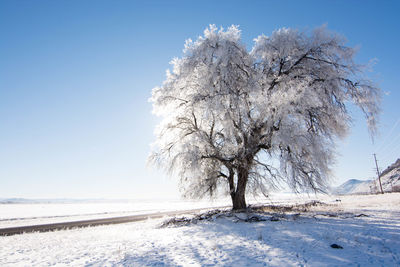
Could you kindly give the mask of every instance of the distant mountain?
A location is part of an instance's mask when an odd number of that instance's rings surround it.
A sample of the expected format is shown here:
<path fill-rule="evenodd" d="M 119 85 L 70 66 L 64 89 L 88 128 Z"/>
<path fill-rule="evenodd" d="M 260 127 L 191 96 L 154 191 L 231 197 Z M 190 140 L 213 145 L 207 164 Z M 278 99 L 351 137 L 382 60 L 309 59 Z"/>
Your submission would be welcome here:
<path fill-rule="evenodd" d="M 120 201 L 121 200 L 116 200 L 96 199 L 70 199 L 66 198 L 52 199 L 37 199 L 17 198 L 0 198 L 0 204 L 33 204 L 54 203 L 59 203 L 57 204 L 64 203 L 91 203 L 114 202 Z"/>
<path fill-rule="evenodd" d="M 367 193 L 371 191 L 369 186 L 372 181 L 373 180 L 368 180 L 364 181 L 355 179 L 350 179 L 341 185 L 333 189 L 332 192 L 333 194 L 337 194 L 341 195 L 348 194 Z"/>
<path fill-rule="evenodd" d="M 380 192 L 380 187 L 378 179 L 364 181 L 355 179 L 351 179 L 337 187 L 332 189 L 331 192 L 334 194 L 354 194 L 373 193 Z M 382 187 L 384 192 L 400 191 L 400 159 L 397 159 L 395 163 L 392 164 L 384 170 L 381 174 L 381 179 Z"/>

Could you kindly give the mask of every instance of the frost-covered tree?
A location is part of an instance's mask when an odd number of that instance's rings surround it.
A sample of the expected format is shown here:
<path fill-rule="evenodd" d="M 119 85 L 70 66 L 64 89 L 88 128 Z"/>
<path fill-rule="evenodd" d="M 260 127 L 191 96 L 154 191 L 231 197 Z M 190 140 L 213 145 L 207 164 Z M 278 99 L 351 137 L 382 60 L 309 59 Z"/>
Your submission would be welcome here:
<path fill-rule="evenodd" d="M 242 42 L 238 27 L 232 26 L 225 30 L 211 25 L 195 42 L 188 40 L 185 45 L 183 57 L 172 59 L 173 70 L 167 72 L 167 77 L 162 86 L 152 89 L 153 112 L 163 118 L 156 131 L 157 137 L 150 160 L 164 168 L 171 174 L 178 175 L 186 196 L 201 197 L 207 194 L 213 195 L 220 188 L 231 195 L 234 210 L 246 208 L 245 192 L 266 194 L 269 190 L 279 188 L 284 181 L 295 191 L 310 189 L 317 191 L 325 189 L 333 157 L 335 139 L 344 137 L 348 131 L 351 119 L 346 107 L 351 101 L 364 112 L 371 134 L 376 130 L 376 119 L 379 109 L 380 89 L 363 76 L 363 67 L 352 62 L 356 50 L 346 46 L 343 38 L 321 27 L 310 33 L 285 28 L 273 32 L 271 36 L 262 35 L 256 38 L 252 50 L 248 51 Z"/>

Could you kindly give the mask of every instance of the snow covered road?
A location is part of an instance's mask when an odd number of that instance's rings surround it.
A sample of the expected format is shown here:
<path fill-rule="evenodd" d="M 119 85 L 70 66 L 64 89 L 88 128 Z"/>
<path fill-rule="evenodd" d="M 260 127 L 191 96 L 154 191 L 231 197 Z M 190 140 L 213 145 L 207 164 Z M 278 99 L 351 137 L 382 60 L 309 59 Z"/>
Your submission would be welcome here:
<path fill-rule="evenodd" d="M 72 221 L 61 222 L 57 223 L 32 225 L 3 228 L 0 228 L 0 236 L 8 236 L 18 234 L 28 233 L 33 232 L 45 232 L 57 230 L 64 230 L 72 228 L 79 228 L 93 226 L 106 225 L 142 221 L 148 219 L 153 219 L 160 218 L 168 216 L 176 216 L 180 214 L 185 214 L 203 211 L 208 209 L 200 208 L 201 209 L 196 209 L 180 211 L 156 212 L 157 213 L 147 213 L 136 215 L 115 217 L 95 219 Z M 218 207 L 221 208 L 228 208 L 228 206 Z"/>

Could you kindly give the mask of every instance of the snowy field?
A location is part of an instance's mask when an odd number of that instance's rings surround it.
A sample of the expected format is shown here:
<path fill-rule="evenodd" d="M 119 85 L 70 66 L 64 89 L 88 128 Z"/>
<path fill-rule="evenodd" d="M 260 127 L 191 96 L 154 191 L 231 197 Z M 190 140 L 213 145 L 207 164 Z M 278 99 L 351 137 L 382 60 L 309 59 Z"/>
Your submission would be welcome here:
<path fill-rule="evenodd" d="M 104 218 L 155 213 L 160 212 L 175 211 L 205 208 L 213 208 L 227 206 L 231 206 L 231 200 L 227 198 L 223 199 L 218 199 L 211 201 L 204 200 L 200 201 L 195 201 L 176 199 L 142 200 L 119 200 L 109 201 L 105 200 L 81 201 L 72 201 L 66 200 L 62 202 L 49 200 L 42 202 L 33 200 L 31 204 L 27 201 L 23 203 L 0 203 L 0 228 L 43 224 Z M 291 194 L 277 194 L 271 199 L 260 198 L 247 200 L 251 204 L 255 204 L 266 203 L 270 204 L 275 203 L 284 203 L 294 198 Z M 297 196 L 297 201 L 304 201 L 312 199 L 312 196 L 305 195 Z"/>
<path fill-rule="evenodd" d="M 283 214 L 264 214 L 265 218 L 278 216 L 279 220 L 270 220 L 248 223 L 236 219 L 247 215 L 243 214 L 190 224 L 185 226 L 161 228 L 160 226 L 167 218 L 140 222 L 43 233 L 33 233 L 4 237 L 0 237 L 0 266 L 46 266 L 50 265 L 65 266 L 238 266 L 400 266 L 400 193 L 392 194 L 364 196 L 318 197 L 326 205 L 316 205 L 306 212 L 295 212 Z M 278 200 L 282 203 L 303 203 L 310 200 L 305 198 Z M 343 249 L 330 248 L 332 244 L 339 244 Z"/>
<path fill-rule="evenodd" d="M 74 221 L 103 218 L 162 212 L 167 211 L 183 210 L 210 207 L 217 207 L 229 205 L 229 199 L 217 200 L 212 202 L 206 201 L 161 200 L 138 200 L 112 201 L 72 202 L 60 203 L 56 202 L 44 203 L 0 204 L 0 228 L 53 223 L 69 221 Z"/>

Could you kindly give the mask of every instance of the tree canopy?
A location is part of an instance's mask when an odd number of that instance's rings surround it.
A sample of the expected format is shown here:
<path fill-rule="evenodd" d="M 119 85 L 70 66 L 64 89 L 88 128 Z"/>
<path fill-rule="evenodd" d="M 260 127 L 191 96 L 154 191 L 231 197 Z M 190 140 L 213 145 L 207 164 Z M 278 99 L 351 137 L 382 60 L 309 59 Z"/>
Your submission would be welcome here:
<path fill-rule="evenodd" d="M 346 46 L 344 38 L 321 27 L 310 33 L 285 28 L 275 31 L 270 36 L 260 35 L 254 41 L 254 45 L 249 52 L 241 40 L 240 29 L 236 25 L 225 29 L 210 25 L 196 41 L 186 40 L 183 56 L 172 60 L 172 71 L 167 70 L 167 76 L 162 86 L 153 89 L 151 100 L 155 114 L 163 118 L 156 131 L 157 136 L 150 160 L 180 178 L 185 196 L 200 197 L 222 190 L 231 195 L 234 209 L 246 208 L 245 196 L 246 192 L 267 194 L 271 189 L 279 188 L 283 181 L 295 191 L 306 189 L 323 190 L 330 175 L 330 166 L 334 158 L 335 140 L 346 136 L 351 120 L 347 107 L 351 101 L 363 111 L 372 135 L 376 131 L 377 115 L 379 111 L 380 89 L 364 76 L 364 66 L 353 63 L 355 49 Z"/>

